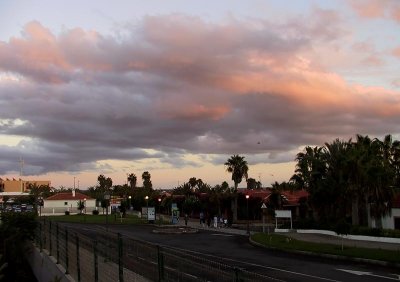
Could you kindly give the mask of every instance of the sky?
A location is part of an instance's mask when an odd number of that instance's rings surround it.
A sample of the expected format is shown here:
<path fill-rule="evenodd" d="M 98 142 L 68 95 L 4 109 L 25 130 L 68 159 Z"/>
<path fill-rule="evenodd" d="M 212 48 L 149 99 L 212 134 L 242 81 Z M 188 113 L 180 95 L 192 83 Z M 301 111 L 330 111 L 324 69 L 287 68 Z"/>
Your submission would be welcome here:
<path fill-rule="evenodd" d="M 320 146 L 337 138 L 348 140 L 359 134 L 380 138 L 388 133 L 400 140 L 400 0 L 244 1 L 198 1 L 178 0 L 164 1 L 100 0 L 76 1 L 40 0 L 36 1 L 0 0 L 0 178 L 20 178 L 20 159 L 23 159 L 23 179 L 50 180 L 54 187 L 78 187 L 84 189 L 97 184 L 97 176 L 101 174 L 112 178 L 114 184 L 125 184 L 127 173 L 135 173 L 139 180 L 144 171 L 150 171 L 154 189 L 172 188 L 196 176 L 212 186 L 226 181 L 234 185 L 223 163 L 234 154 L 244 155 L 249 165 L 249 175 L 267 186 L 276 181 L 288 181 L 294 172 L 296 154 L 308 146 Z"/>

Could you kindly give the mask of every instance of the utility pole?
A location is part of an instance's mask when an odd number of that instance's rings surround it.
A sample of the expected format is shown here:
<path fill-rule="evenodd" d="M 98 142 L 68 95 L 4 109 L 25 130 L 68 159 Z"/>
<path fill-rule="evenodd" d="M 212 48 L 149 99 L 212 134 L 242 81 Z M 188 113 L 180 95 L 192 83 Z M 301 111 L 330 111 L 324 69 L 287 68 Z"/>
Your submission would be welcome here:
<path fill-rule="evenodd" d="M 22 157 L 20 157 L 20 162 L 19 160 L 20 168 L 20 189 L 22 193 L 23 191 L 23 184 L 22 177 L 23 173 L 24 159 L 23 161 Z"/>

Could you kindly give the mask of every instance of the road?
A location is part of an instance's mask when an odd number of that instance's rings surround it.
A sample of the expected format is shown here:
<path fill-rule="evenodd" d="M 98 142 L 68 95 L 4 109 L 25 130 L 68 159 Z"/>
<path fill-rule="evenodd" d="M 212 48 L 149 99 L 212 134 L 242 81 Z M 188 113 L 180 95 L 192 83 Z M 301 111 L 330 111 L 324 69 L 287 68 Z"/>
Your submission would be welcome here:
<path fill-rule="evenodd" d="M 129 226 L 120 225 L 116 226 L 110 226 L 110 232 L 120 233 L 124 236 L 146 241 L 161 245 L 185 250 L 196 253 L 197 256 L 207 257 L 211 260 L 220 261 L 232 266 L 238 267 L 274 278 L 278 281 L 361 281 L 365 282 L 374 281 L 400 281 L 400 270 L 384 267 L 330 259 L 319 258 L 295 254 L 291 254 L 259 248 L 252 245 L 248 242 L 247 236 L 239 235 L 235 235 L 205 230 L 201 230 L 197 233 L 193 234 L 157 234 L 152 232 L 156 227 L 147 225 L 137 226 Z M 80 232 L 90 235 L 94 232 L 105 232 L 104 226 L 98 225 L 93 226 L 73 224 L 68 224 L 68 228 L 73 228 Z"/>

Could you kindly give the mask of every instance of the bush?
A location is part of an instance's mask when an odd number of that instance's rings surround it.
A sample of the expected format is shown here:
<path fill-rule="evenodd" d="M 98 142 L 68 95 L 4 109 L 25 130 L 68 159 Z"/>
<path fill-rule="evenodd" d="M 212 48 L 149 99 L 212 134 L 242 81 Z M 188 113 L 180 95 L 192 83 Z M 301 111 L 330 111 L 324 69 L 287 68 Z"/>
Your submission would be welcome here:
<path fill-rule="evenodd" d="M 92 213 L 94 215 L 98 215 L 99 213 L 99 211 L 97 210 L 93 210 Z"/>
<path fill-rule="evenodd" d="M 69 211 L 65 211 L 65 215 L 70 215 L 70 212 Z"/>
<path fill-rule="evenodd" d="M 342 220 L 340 220 L 336 225 L 334 229 L 335 229 L 334 231 L 339 235 L 346 235 L 350 233 L 351 229 L 351 224 L 347 223 L 344 219 Z"/>

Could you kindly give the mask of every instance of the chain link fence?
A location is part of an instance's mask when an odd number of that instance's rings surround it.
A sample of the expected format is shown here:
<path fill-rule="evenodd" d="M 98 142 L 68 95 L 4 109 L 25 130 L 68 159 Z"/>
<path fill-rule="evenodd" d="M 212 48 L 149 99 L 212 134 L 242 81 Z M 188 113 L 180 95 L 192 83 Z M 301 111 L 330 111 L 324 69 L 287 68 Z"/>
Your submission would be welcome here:
<path fill-rule="evenodd" d="M 91 238 L 51 221 L 42 220 L 36 232 L 35 244 L 41 251 L 46 250 L 50 256 L 53 256 L 56 260 L 75 281 L 108 281 L 136 281 L 140 282 L 155 281 L 212 281 L 231 282 L 272 281 L 276 279 L 217 262 L 191 253 L 130 238 L 110 232 L 96 232 Z"/>

